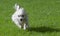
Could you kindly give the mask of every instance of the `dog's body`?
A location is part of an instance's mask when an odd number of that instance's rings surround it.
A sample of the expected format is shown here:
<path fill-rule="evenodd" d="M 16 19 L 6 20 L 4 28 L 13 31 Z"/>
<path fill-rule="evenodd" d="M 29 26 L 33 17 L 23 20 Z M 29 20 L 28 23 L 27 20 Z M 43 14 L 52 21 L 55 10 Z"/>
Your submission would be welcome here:
<path fill-rule="evenodd" d="M 25 31 L 28 27 L 28 18 L 26 13 L 23 7 L 22 9 L 21 6 L 19 9 L 19 5 L 15 4 L 15 8 L 16 10 L 14 14 L 12 16 L 12 20 L 19 28 L 23 28 Z"/>

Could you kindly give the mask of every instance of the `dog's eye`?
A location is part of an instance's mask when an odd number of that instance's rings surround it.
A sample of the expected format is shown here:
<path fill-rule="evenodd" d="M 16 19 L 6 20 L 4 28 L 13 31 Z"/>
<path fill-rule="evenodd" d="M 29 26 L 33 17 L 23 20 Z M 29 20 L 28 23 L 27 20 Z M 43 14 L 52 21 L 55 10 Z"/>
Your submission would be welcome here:
<path fill-rule="evenodd" d="M 24 15 L 18 15 L 18 17 L 24 17 Z"/>
<path fill-rule="evenodd" d="M 24 17 L 24 15 L 21 16 Z"/>
<path fill-rule="evenodd" d="M 20 15 L 17 16 L 20 17 Z"/>

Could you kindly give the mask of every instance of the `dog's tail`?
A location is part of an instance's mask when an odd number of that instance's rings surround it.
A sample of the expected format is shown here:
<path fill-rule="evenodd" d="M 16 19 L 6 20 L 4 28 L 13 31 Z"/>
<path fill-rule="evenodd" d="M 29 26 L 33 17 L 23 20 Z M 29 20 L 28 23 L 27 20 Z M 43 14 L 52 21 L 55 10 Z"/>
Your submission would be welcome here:
<path fill-rule="evenodd" d="M 16 2 L 15 7 L 15 9 L 18 10 L 20 9 L 18 4 Z"/>

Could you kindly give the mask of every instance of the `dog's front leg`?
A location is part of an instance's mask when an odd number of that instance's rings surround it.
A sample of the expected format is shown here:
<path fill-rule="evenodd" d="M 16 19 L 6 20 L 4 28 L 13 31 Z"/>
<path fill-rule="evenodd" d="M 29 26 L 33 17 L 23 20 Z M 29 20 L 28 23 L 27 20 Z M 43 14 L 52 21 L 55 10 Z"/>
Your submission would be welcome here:
<path fill-rule="evenodd" d="M 27 29 L 26 24 L 25 22 L 23 28 L 25 31 Z"/>
<path fill-rule="evenodd" d="M 19 24 L 15 24 L 21 29 L 23 27 Z"/>
<path fill-rule="evenodd" d="M 22 28 L 21 24 L 17 21 L 14 21 L 17 26 L 21 29 Z"/>
<path fill-rule="evenodd" d="M 25 30 L 29 27 L 28 24 L 24 23 L 23 29 Z"/>

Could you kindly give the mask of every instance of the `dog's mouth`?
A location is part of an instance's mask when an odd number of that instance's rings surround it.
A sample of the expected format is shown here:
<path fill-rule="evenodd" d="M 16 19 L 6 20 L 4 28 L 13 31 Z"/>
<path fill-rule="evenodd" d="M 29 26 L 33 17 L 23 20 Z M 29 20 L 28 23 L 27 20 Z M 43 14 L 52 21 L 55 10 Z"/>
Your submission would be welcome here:
<path fill-rule="evenodd" d="M 23 19 L 20 19 L 20 21 L 23 21 Z"/>

